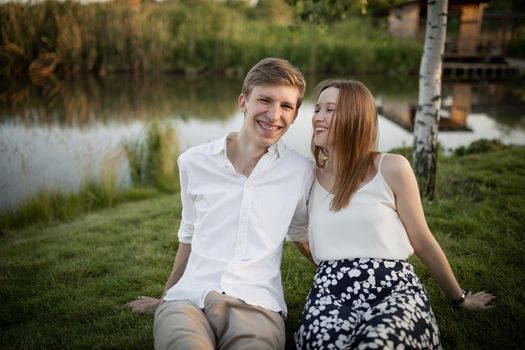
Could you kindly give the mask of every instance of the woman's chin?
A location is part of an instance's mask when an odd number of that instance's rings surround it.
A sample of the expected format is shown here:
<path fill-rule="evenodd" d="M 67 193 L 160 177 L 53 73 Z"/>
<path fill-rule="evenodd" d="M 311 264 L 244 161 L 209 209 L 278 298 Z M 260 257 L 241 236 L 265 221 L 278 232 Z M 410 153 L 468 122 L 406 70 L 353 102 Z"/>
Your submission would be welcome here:
<path fill-rule="evenodd" d="M 321 140 L 317 139 L 314 137 L 313 142 L 314 145 L 318 147 L 322 147 L 325 148 L 326 146 L 326 142 L 323 141 L 325 140 Z"/>

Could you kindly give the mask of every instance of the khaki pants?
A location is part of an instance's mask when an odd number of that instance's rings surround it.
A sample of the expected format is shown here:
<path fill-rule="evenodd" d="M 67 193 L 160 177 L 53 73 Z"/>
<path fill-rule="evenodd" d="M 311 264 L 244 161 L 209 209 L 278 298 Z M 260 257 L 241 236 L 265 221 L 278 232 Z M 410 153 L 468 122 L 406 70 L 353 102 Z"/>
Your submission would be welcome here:
<path fill-rule="evenodd" d="M 154 324 L 154 333 L 155 349 L 197 350 L 213 349 L 226 350 L 249 349 L 265 349 L 272 350 L 285 348 L 285 330 L 284 321 L 279 313 L 250 305 L 236 298 L 215 292 L 210 292 L 206 298 L 204 310 L 199 308 L 191 302 L 184 300 L 162 302 L 155 313 Z"/>

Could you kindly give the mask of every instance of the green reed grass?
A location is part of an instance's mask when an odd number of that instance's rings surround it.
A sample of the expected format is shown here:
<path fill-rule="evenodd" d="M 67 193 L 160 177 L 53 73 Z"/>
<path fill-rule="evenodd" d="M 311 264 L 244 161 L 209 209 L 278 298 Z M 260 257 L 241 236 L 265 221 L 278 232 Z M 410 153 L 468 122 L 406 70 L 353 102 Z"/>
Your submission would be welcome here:
<path fill-rule="evenodd" d="M 152 186 L 159 189 L 169 191 L 178 191 L 179 186 L 178 177 L 178 173 L 176 161 L 179 150 L 178 140 L 174 128 L 167 122 L 162 122 L 158 120 L 152 120 L 146 128 L 144 134 L 137 139 L 127 140 L 123 142 L 123 146 L 128 162 L 132 184 L 143 186 Z"/>
<path fill-rule="evenodd" d="M 52 74 L 67 75 L 82 72 L 104 73 L 118 71 L 144 72 L 173 70 L 194 73 L 206 70 L 239 73 L 245 71 L 264 56 L 286 57 L 305 71 L 356 72 L 417 72 L 422 48 L 415 42 L 397 41 L 387 37 L 380 23 L 376 23 L 369 17 L 353 17 L 333 23 L 322 30 L 314 24 L 304 22 L 294 28 L 291 17 L 281 10 L 282 16 L 277 16 L 267 8 L 248 9 L 243 5 L 234 6 L 216 1 L 179 1 L 175 3 L 144 3 L 137 11 L 124 2 L 118 2 L 84 5 L 74 2 L 49 2 L 29 5 L 5 4 L 0 6 L 0 75 L 8 77 L 22 76 L 28 73 L 33 81 L 38 82 Z"/>
<path fill-rule="evenodd" d="M 178 244 L 176 233 L 180 221 L 181 205 L 177 195 L 161 195 L 146 200 L 126 203 L 82 216 L 64 223 L 44 224 L 5 230 L 0 238 L 0 328 L 0 349 L 36 348 L 79 348 L 152 349 L 152 316 L 134 315 L 120 306 L 140 295 L 160 296 L 170 271 Z M 523 246 L 525 217 L 525 147 L 481 147 L 475 146 L 476 151 L 438 158 L 438 183 L 436 200 L 424 202 L 426 216 L 431 229 L 444 250 L 459 281 L 464 288 L 475 290 L 485 289 L 497 296 L 495 309 L 481 313 L 453 308 L 416 257 L 410 259 L 429 292 L 440 330 L 444 349 L 522 349 L 525 344 L 525 336 L 520 327 L 525 323 L 525 254 Z M 292 335 L 312 281 L 314 269 L 291 244 L 286 242 L 282 265 L 283 284 L 290 315 L 286 321 L 287 349 L 292 349 Z"/>

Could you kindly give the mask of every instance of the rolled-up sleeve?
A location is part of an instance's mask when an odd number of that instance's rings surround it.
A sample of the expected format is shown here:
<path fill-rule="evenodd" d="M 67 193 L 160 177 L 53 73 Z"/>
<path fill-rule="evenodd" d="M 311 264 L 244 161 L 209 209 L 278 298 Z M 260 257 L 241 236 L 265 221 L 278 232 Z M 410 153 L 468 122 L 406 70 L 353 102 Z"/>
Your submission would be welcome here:
<path fill-rule="evenodd" d="M 296 209 L 291 223 L 287 235 L 287 240 L 292 241 L 303 242 L 308 240 L 308 214 L 306 204 L 300 203 Z M 302 203 L 306 201 L 301 200 Z"/>
<path fill-rule="evenodd" d="M 314 178 L 313 166 L 311 172 L 307 173 L 303 180 L 303 194 L 300 199 L 297 206 L 288 231 L 286 239 L 289 241 L 303 242 L 308 241 L 308 201 L 311 188 Z"/>
<path fill-rule="evenodd" d="M 178 233 L 179 242 L 191 244 L 194 230 L 195 214 L 194 202 L 192 198 L 189 194 L 189 184 L 188 169 L 186 169 L 186 165 L 183 158 L 182 154 L 178 159 L 179 172 L 180 184 L 180 191 L 182 206 L 182 217 Z"/>

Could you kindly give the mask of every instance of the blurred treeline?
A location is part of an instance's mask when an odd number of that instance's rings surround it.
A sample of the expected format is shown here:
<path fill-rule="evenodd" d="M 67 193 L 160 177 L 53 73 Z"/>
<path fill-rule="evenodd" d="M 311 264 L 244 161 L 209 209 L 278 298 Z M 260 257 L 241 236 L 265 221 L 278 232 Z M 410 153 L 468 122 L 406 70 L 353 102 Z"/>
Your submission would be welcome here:
<path fill-rule="evenodd" d="M 133 72 L 172 71 L 190 73 L 209 71 L 240 75 L 264 56 L 275 56 L 287 58 L 306 72 L 391 72 L 402 73 L 417 72 L 422 46 L 416 42 L 395 40 L 387 36 L 384 20 L 360 14 L 359 5 L 344 18 L 335 17 L 323 25 L 297 17 L 297 5 L 293 1 L 277 0 L 260 1 L 259 6 L 251 7 L 241 1 L 180 0 L 166 3 L 144 2 L 135 8 L 127 0 L 86 5 L 75 2 L 60 2 L 52 1 L 27 5 L 11 3 L 0 6 L 0 76 L 19 79 L 23 77 L 36 81 L 51 75 L 61 77 L 87 72 L 102 75 L 112 72 Z"/>

